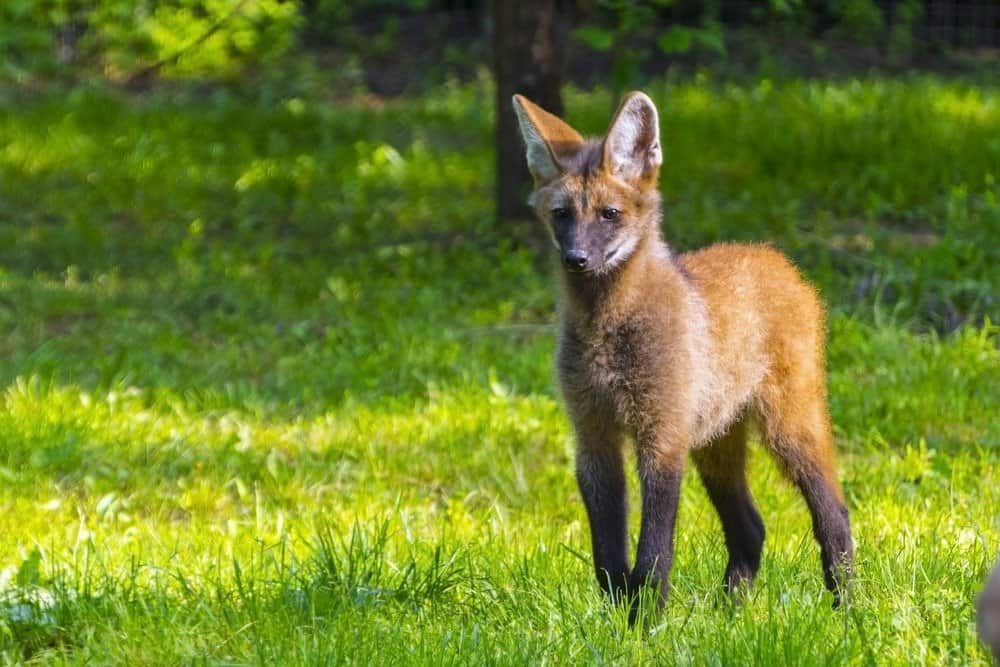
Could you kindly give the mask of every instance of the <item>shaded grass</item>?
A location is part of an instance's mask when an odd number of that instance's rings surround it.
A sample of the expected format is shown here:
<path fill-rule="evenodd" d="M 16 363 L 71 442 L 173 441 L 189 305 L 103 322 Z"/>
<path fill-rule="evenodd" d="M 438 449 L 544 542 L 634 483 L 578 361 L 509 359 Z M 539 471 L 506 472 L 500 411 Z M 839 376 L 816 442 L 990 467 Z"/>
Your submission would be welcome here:
<path fill-rule="evenodd" d="M 669 81 L 652 87 L 664 124 L 666 235 L 681 249 L 721 239 L 769 240 L 794 256 L 830 302 L 829 384 L 843 478 L 858 542 L 858 584 L 846 613 L 830 612 L 804 506 L 767 456 L 755 456 L 751 483 L 769 531 L 760 583 L 744 606 L 734 610 L 718 592 L 726 551 L 713 513 L 695 479 L 684 480 L 673 594 L 664 617 L 643 631 L 628 630 L 621 610 L 606 608 L 591 581 L 586 524 L 571 472 L 572 441 L 553 387 L 554 297 L 542 259 L 491 226 L 490 94 L 481 84 L 376 107 L 298 99 L 260 108 L 228 96 L 127 98 L 94 89 L 0 106 L 0 403 L 0 649 L 8 662 L 223 663 L 695 663 L 699 664 L 986 663 L 974 636 L 971 599 L 997 549 L 1000 354 L 997 327 L 1000 119 L 995 89 L 929 79 L 732 83 Z M 569 91 L 570 120 L 599 132 L 612 102 L 601 92 Z"/>

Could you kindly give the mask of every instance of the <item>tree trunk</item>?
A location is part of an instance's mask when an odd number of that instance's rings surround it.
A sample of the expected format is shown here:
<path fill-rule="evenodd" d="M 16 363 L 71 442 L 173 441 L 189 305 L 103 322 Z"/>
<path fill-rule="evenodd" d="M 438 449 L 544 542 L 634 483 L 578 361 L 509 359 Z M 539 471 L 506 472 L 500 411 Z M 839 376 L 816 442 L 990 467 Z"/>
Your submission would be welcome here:
<path fill-rule="evenodd" d="M 496 181 L 497 215 L 500 222 L 530 217 L 526 200 L 532 180 L 527 169 L 523 143 L 519 133 L 511 101 L 512 95 L 519 92 L 552 113 L 561 114 L 563 110 L 561 94 L 568 27 L 567 13 L 559 0 L 494 0 L 494 73 L 496 85 Z"/>

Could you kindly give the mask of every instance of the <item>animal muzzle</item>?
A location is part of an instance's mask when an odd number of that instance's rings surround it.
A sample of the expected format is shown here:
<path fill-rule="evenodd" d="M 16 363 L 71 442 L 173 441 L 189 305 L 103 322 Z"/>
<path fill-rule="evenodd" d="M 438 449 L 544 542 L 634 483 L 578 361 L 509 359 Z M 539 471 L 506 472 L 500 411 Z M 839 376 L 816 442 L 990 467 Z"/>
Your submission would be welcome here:
<path fill-rule="evenodd" d="M 565 251 L 563 257 L 563 262 L 566 269 L 573 272 L 580 272 L 588 270 L 589 255 L 586 251 L 578 248 L 574 248 Z"/>

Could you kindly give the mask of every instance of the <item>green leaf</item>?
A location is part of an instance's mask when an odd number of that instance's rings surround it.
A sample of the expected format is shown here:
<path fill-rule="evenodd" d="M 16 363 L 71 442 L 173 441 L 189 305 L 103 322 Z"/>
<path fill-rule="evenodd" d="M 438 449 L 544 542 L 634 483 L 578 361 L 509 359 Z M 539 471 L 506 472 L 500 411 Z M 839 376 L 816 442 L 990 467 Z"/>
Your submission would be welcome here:
<path fill-rule="evenodd" d="M 611 49 L 614 43 L 615 34 L 611 31 L 597 26 L 584 26 L 573 31 L 573 37 L 583 42 L 592 49 L 599 51 L 607 51 Z"/>
<path fill-rule="evenodd" d="M 663 33 L 658 40 L 658 45 L 663 52 L 668 54 L 673 53 L 684 53 L 690 50 L 693 42 L 692 28 L 680 26 L 673 26 Z"/>
<path fill-rule="evenodd" d="M 703 28 L 695 31 L 694 37 L 698 46 L 704 49 L 720 54 L 725 54 L 726 50 L 723 32 L 721 26 L 717 23 L 711 22 Z"/>
<path fill-rule="evenodd" d="M 16 576 L 16 581 L 19 586 L 31 586 L 38 585 L 40 581 L 40 569 L 41 555 L 39 550 L 35 548 L 19 567 Z"/>

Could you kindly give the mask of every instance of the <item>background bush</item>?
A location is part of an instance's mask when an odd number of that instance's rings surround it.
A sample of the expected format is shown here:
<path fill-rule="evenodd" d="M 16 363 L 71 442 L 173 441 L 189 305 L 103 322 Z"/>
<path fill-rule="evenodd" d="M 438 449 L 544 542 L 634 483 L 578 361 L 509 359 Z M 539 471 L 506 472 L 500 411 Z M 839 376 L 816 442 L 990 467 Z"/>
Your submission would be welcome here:
<path fill-rule="evenodd" d="M 393 93 L 456 75 L 467 78 L 489 61 L 490 3 L 480 0 L 453 2 L 437 0 L 11 0 L 0 5 L 0 76 L 22 82 L 39 77 L 97 76 L 119 81 L 153 69 L 161 77 L 226 77 L 273 61 L 286 53 L 323 53 L 322 65 L 352 71 L 354 83 Z M 708 3 L 692 0 L 580 0 L 559 3 L 574 28 L 570 71 L 575 81 L 609 80 L 619 89 L 671 64 L 726 60 L 729 55 L 735 63 L 774 59 L 775 49 L 793 61 L 805 55 L 813 67 L 842 62 L 897 66 L 959 47 L 1000 47 L 1000 8 L 988 2 L 837 0 L 720 0 Z M 409 67 L 406 73 L 397 72 L 401 61 Z"/>

